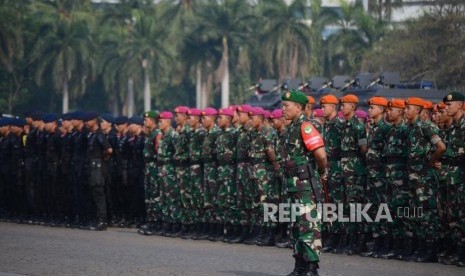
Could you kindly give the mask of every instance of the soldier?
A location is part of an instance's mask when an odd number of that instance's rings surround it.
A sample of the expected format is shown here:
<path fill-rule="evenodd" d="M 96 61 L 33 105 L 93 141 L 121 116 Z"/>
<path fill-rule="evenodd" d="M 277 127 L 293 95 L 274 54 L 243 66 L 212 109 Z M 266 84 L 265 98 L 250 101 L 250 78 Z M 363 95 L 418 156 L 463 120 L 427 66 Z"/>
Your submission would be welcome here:
<path fill-rule="evenodd" d="M 375 217 L 377 212 L 376 207 L 383 203 L 387 203 L 387 197 L 388 189 L 386 181 L 386 158 L 384 152 L 385 139 L 390 128 L 389 124 L 385 122 L 385 114 L 388 104 L 388 100 L 382 97 L 373 97 L 368 100 L 369 109 L 368 113 L 371 123 L 368 134 L 368 139 L 366 159 L 367 175 L 367 192 L 368 200 L 376 208 L 371 208 L 371 216 Z M 372 256 L 376 258 L 390 250 L 393 242 L 391 234 L 387 232 L 387 226 L 380 222 L 373 222 L 369 227 L 365 229 L 365 235 L 372 235 L 373 242 L 369 243 L 365 252 L 362 252 L 362 256 Z"/>
<path fill-rule="evenodd" d="M 234 116 L 234 111 L 228 108 L 223 108 L 219 110 L 217 124 L 221 130 L 216 140 L 217 151 L 216 151 L 219 188 L 218 189 L 218 202 L 216 207 L 221 221 L 225 229 L 226 236 L 220 237 L 214 240 L 219 240 L 221 239 L 226 242 L 235 238 L 238 236 L 240 219 L 240 213 L 236 205 L 237 191 L 237 187 L 235 181 L 236 165 L 235 152 L 237 140 L 237 131 L 232 125 L 232 119 Z"/>
<path fill-rule="evenodd" d="M 393 99 L 388 104 L 386 119 L 391 123 L 391 127 L 386 135 L 384 139 L 384 153 L 386 160 L 385 177 L 389 188 L 385 194 L 390 210 L 396 211 L 400 208 L 408 207 L 408 202 L 410 197 L 406 171 L 407 153 L 406 145 L 407 133 L 407 129 L 403 120 L 405 105 L 404 100 L 400 99 Z M 393 246 L 381 254 L 381 258 L 391 258 L 403 255 L 405 250 L 412 247 L 411 239 L 413 232 L 409 237 L 409 232 L 404 217 L 395 216 L 393 223 L 387 225 L 387 231 L 392 236 L 393 242 Z M 413 253 L 411 252 L 405 255 Z"/>
<path fill-rule="evenodd" d="M 320 104 L 322 108 L 323 114 L 326 120 L 324 125 L 322 134 L 325 142 L 325 150 L 328 161 L 328 173 L 326 185 L 328 193 L 328 201 L 335 204 L 344 203 L 345 191 L 342 180 L 341 153 L 341 138 L 342 122 L 337 116 L 337 111 L 338 99 L 333 95 L 326 95 L 320 98 Z M 343 225 L 336 220 L 332 225 L 323 224 L 327 233 L 327 240 L 323 239 L 324 248 L 323 249 L 324 252 L 329 252 L 336 248 L 341 237 L 344 233 Z"/>
<path fill-rule="evenodd" d="M 284 122 L 283 114 L 281 109 L 277 109 L 272 112 L 270 116 L 273 126 L 277 132 L 277 136 L 274 142 L 274 146 L 276 154 L 276 161 L 279 165 L 279 169 L 276 165 L 275 176 L 277 189 L 278 193 L 274 199 L 276 203 L 288 203 L 287 192 L 287 186 L 285 182 L 284 174 L 282 168 L 284 167 L 285 151 L 285 136 L 284 136 L 286 128 Z M 281 235 L 282 239 L 281 242 L 275 244 L 279 248 L 292 248 L 292 243 L 290 239 L 290 223 L 278 222 L 280 227 Z M 269 237 L 270 239 L 273 237 Z"/>
<path fill-rule="evenodd" d="M 424 122 L 431 122 L 431 117 L 433 109 L 433 105 L 432 102 L 428 101 L 424 101 L 424 106 L 420 114 L 420 119 Z"/>
<path fill-rule="evenodd" d="M 114 179 L 115 169 L 114 157 L 113 155 L 104 160 L 102 164 L 102 171 L 105 184 L 105 189 L 107 210 L 108 220 L 112 226 L 116 224 L 116 218 L 114 206 L 114 202 L 116 201 L 115 189 L 114 185 L 115 183 Z M 117 143 L 116 131 L 112 126 L 114 119 L 110 114 L 105 114 L 100 117 L 100 127 L 102 131 L 108 140 L 114 152 L 118 144 Z"/>
<path fill-rule="evenodd" d="M 207 132 L 202 147 L 203 162 L 204 168 L 204 203 L 206 222 L 209 223 L 209 230 L 208 237 L 204 236 L 201 238 L 207 238 L 212 241 L 223 235 L 223 227 L 215 205 L 218 201 L 218 187 L 219 189 L 216 152 L 216 141 L 221 129 L 215 124 L 218 112 L 214 108 L 208 107 L 202 111 L 202 122 L 203 126 Z"/>
<path fill-rule="evenodd" d="M 51 220 L 49 223 L 50 226 L 58 226 L 62 224 L 64 219 L 63 209 L 64 191 L 60 167 L 61 159 L 62 143 L 61 134 L 58 129 L 58 124 L 57 122 L 58 118 L 56 114 L 50 113 L 52 114 L 47 114 L 41 119 L 45 123 L 46 137 L 46 160 L 47 172 L 45 180 L 46 193 L 45 200 L 47 208 L 47 212 Z"/>
<path fill-rule="evenodd" d="M 305 114 L 310 121 L 321 134 L 323 131 L 323 126 L 320 121 L 315 119 L 314 117 L 313 106 L 315 103 L 315 99 L 311 96 L 307 96 L 308 102 L 305 107 Z"/>
<path fill-rule="evenodd" d="M 145 169 L 143 152 L 145 141 L 145 135 L 142 129 L 144 123 L 142 117 L 138 116 L 133 116 L 128 120 L 129 126 L 129 130 L 131 137 L 128 141 L 131 153 L 128 165 L 128 176 L 130 183 L 129 185 L 133 188 L 130 211 L 137 228 L 138 228 L 143 224 L 145 217 L 144 182 L 144 169 Z"/>
<path fill-rule="evenodd" d="M 193 222 L 190 216 L 189 211 L 191 208 L 190 204 L 192 195 L 190 193 L 191 189 L 190 185 L 188 167 L 189 169 L 189 152 L 188 146 L 191 133 L 191 129 L 187 121 L 188 116 L 187 113 L 189 108 L 185 106 L 179 106 L 175 108 L 175 119 L 177 126 L 174 144 L 175 148 L 174 160 L 175 164 L 176 176 L 178 182 L 180 193 L 180 198 L 176 200 L 180 201 L 179 210 L 181 217 L 180 219 L 182 224 L 180 233 L 176 236 L 183 236 L 187 234 Z"/>
<path fill-rule="evenodd" d="M 15 118 L 11 120 L 10 125 L 11 134 L 10 139 L 11 154 L 10 161 L 10 178 L 7 185 L 10 192 L 9 194 L 12 198 L 11 205 L 11 209 L 13 213 L 15 222 L 24 223 L 27 212 L 27 202 L 24 178 L 24 168 L 25 170 L 24 157 L 23 130 L 26 123 L 24 119 Z"/>
<path fill-rule="evenodd" d="M 179 198 L 179 187 L 177 187 L 177 182 L 173 157 L 175 152 L 174 143 L 176 134 L 172 127 L 173 113 L 165 111 L 160 113 L 159 118 L 159 128 L 162 134 L 157 150 L 157 158 L 158 176 L 161 181 L 161 200 L 160 198 L 162 213 L 163 228 L 160 234 L 165 236 L 169 236 L 180 231 L 180 226 L 179 201 L 175 201 Z"/>
<path fill-rule="evenodd" d="M 237 108 L 239 127 L 237 130 L 236 159 L 237 164 L 236 173 L 237 197 L 237 204 L 238 208 L 241 212 L 241 233 L 239 237 L 231 240 L 231 243 L 243 243 L 249 236 L 251 228 L 248 209 L 249 211 L 252 207 L 248 205 L 251 200 L 248 199 L 252 196 L 246 189 L 250 187 L 248 169 L 250 165 L 250 160 L 248 154 L 250 150 L 251 139 L 250 134 L 250 127 L 249 112 L 252 108 L 248 105 L 242 105 Z"/>
<path fill-rule="evenodd" d="M 191 136 L 189 140 L 188 149 L 190 157 L 189 161 L 190 181 L 189 185 L 190 189 L 191 199 L 190 206 L 192 206 L 191 213 L 191 217 L 194 228 L 191 238 L 198 239 L 203 235 L 207 234 L 209 229 L 204 216 L 204 204 L 203 195 L 204 191 L 203 180 L 202 147 L 206 135 L 206 131 L 201 125 L 200 120 L 202 113 L 199 109 L 191 108 L 188 112 L 188 121 L 192 131 Z"/>
<path fill-rule="evenodd" d="M 37 165 L 38 157 L 38 152 L 37 135 L 38 137 L 37 120 L 36 122 L 37 117 L 33 113 L 26 116 L 26 121 L 31 125 L 30 130 L 26 137 L 26 141 L 24 149 L 25 161 L 25 179 L 26 191 L 28 203 L 28 213 L 33 216 L 30 219 L 29 223 L 37 223 L 41 213 L 39 210 L 40 206 L 37 204 L 40 200 L 38 190 L 38 163 Z"/>
<path fill-rule="evenodd" d="M 109 158 L 113 151 L 109 142 L 103 133 L 98 123 L 97 113 L 92 112 L 85 114 L 84 119 L 86 126 L 89 131 L 87 138 L 87 146 L 86 161 L 90 172 L 89 185 L 92 201 L 95 207 L 97 222 L 90 225 L 89 229 L 99 231 L 106 230 L 107 226 L 107 213 L 105 193 L 105 185 L 102 170 L 102 164 L 104 160 Z"/>
<path fill-rule="evenodd" d="M 425 102 L 419 98 L 410 98 L 406 100 L 405 118 L 407 122 L 408 129 L 407 148 L 408 156 L 407 167 L 409 186 L 415 189 L 411 204 L 411 207 L 422 207 L 423 215 L 414 219 L 414 233 L 418 239 L 418 247 L 414 254 L 408 257 L 408 260 L 414 260 L 419 262 L 432 261 L 436 259 L 436 249 L 438 237 L 438 218 L 436 197 L 437 189 L 437 176 L 434 168 L 440 165 L 436 162 L 442 155 L 446 149 L 444 144 L 438 134 L 438 129 L 429 124 L 425 123 L 420 120 L 420 114 Z M 430 157 L 430 151 L 434 145 L 436 149 Z"/>
<path fill-rule="evenodd" d="M 366 186 L 366 178 L 365 157 L 367 150 L 367 138 L 364 125 L 356 118 L 355 113 L 359 100 L 356 95 L 348 94 L 340 98 L 340 108 L 344 119 L 342 123 L 341 134 L 341 165 L 343 173 L 343 179 L 346 190 L 346 206 L 351 203 L 361 203 L 365 202 Z M 342 238 L 340 244 L 335 253 L 357 254 L 364 250 L 366 245 L 366 238 L 362 236 L 363 230 L 358 223 L 350 222 L 344 224 L 345 234 Z M 348 247 L 344 248 L 340 247 L 348 243 Z"/>
<path fill-rule="evenodd" d="M 10 168 L 10 143 L 9 137 L 10 131 L 10 118 L 1 117 L 0 120 L 0 213 L 0 219 L 7 219 L 10 209 L 10 202 L 9 183 L 8 183 Z"/>
<path fill-rule="evenodd" d="M 454 247 L 456 248 L 456 252 L 451 254 L 450 257 L 446 257 L 448 263 L 455 263 L 461 267 L 465 267 L 465 212 L 463 207 L 465 204 L 465 182 L 464 177 L 465 165 L 465 118 L 463 109 L 465 99 L 464 95 L 458 92 L 451 92 L 442 100 L 446 105 L 445 109 L 448 115 L 453 118 L 453 123 L 447 137 L 447 147 L 451 149 L 452 158 L 448 158 L 443 162 L 448 165 L 447 168 L 448 173 L 447 178 L 448 216 L 452 222 L 448 225 L 452 226 Z"/>
<path fill-rule="evenodd" d="M 62 144 L 60 156 L 61 156 L 61 177 L 62 177 L 64 193 L 63 206 L 65 218 L 65 223 L 66 227 L 71 227 L 71 220 L 73 216 L 72 207 L 72 193 L 73 183 L 74 179 L 72 171 L 72 158 L 74 142 L 74 137 L 75 132 L 73 132 L 74 127 L 72 123 L 72 119 L 75 114 L 67 113 L 62 115 L 61 119 L 62 119 L 60 131 Z"/>
<path fill-rule="evenodd" d="M 117 213 L 120 218 L 119 225 L 121 227 L 129 227 L 131 224 L 130 219 L 130 206 L 133 195 L 132 194 L 133 190 L 129 183 L 128 172 L 131 155 L 131 150 L 129 142 L 130 136 L 128 129 L 128 118 L 125 116 L 121 116 L 115 119 L 115 127 L 117 131 L 117 146 L 115 151 L 114 151 L 117 175 L 116 179 L 117 181 L 114 187 L 116 187 L 118 196 Z"/>
<path fill-rule="evenodd" d="M 318 275 L 319 252 L 321 249 L 321 244 L 320 223 L 316 221 L 311 221 L 309 216 L 316 219 L 316 203 L 322 200 L 320 188 L 315 185 L 313 163 L 312 158 L 315 158 L 319 171 L 323 177 L 326 177 L 327 163 L 323 140 L 314 126 L 306 118 L 303 113 L 305 106 L 308 101 L 307 97 L 303 93 L 296 91 L 286 92 L 282 97 L 283 103 L 283 113 L 285 118 L 293 121 L 286 129 L 285 138 L 286 151 L 285 168 L 287 179 L 287 187 L 289 199 L 291 204 L 297 204 L 300 208 L 300 215 L 296 217 L 296 221 L 292 222 L 292 238 L 295 242 L 293 256 L 295 259 L 295 266 L 293 272 L 289 275 Z"/>
<path fill-rule="evenodd" d="M 143 154 L 145 163 L 144 182 L 145 199 L 146 221 L 147 223 L 138 230 L 139 233 L 145 235 L 152 235 L 161 229 L 161 209 L 159 205 L 160 195 L 160 190 L 156 163 L 158 140 L 162 137 L 159 128 L 158 130 L 156 120 L 158 116 L 158 112 L 154 111 L 148 111 L 143 114 L 144 120 L 144 124 L 146 136 Z"/>

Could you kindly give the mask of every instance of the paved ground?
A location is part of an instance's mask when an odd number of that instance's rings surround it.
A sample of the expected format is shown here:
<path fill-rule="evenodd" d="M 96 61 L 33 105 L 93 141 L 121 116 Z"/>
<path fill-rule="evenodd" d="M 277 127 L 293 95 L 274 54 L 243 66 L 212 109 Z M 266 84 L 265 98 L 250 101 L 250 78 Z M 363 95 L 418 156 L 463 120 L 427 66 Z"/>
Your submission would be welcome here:
<path fill-rule="evenodd" d="M 197 241 L 153 236 L 149 237 L 138 235 L 135 229 L 126 229 L 112 228 L 104 232 L 97 232 L 78 230 L 13 224 L 0 222 L 0 275 L 235 275 L 244 276 L 285 275 L 291 271 L 293 266 L 290 249 L 227 244 L 219 242 Z M 437 264 L 425 264 L 328 254 L 322 254 L 320 275 L 334 276 L 343 275 L 377 276 L 392 275 L 404 276 L 413 275 L 465 275 L 465 269 Z"/>

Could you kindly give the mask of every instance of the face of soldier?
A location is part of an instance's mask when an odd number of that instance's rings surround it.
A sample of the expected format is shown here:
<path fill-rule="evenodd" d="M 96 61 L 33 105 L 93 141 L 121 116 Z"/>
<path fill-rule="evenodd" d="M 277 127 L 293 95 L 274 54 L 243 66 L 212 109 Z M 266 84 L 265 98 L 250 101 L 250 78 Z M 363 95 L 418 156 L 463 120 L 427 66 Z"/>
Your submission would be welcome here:
<path fill-rule="evenodd" d="M 66 120 L 62 121 L 62 127 L 65 131 L 70 132 L 71 132 L 74 126 L 73 125 L 71 121 L 69 120 Z"/>
<path fill-rule="evenodd" d="M 282 105 L 283 115 L 285 119 L 293 120 L 300 116 L 302 109 L 301 105 L 297 103 L 288 101 L 283 101 L 283 107 Z"/>
<path fill-rule="evenodd" d="M 341 103 L 340 109 L 344 116 L 347 117 L 352 115 L 355 111 L 355 104 L 351 103 Z"/>
<path fill-rule="evenodd" d="M 375 105 L 370 105 L 368 109 L 368 114 L 369 118 L 374 119 L 379 119 L 383 114 L 383 108 L 381 106 Z"/>
<path fill-rule="evenodd" d="M 56 130 L 56 126 L 57 126 L 56 122 L 48 122 L 50 123 L 46 123 L 45 126 L 45 130 L 49 132 L 54 132 Z"/>
<path fill-rule="evenodd" d="M 324 117 L 328 119 L 332 115 L 336 116 L 336 105 L 332 104 L 322 104 L 322 108 Z"/>
<path fill-rule="evenodd" d="M 403 116 L 403 110 L 399 108 L 391 107 L 389 107 L 386 112 L 386 119 L 390 122 L 394 122 L 398 120 L 399 118 Z"/>
<path fill-rule="evenodd" d="M 203 116 L 202 119 L 202 123 L 204 128 L 209 129 L 214 126 L 215 121 L 215 117 L 213 116 Z"/>
<path fill-rule="evenodd" d="M 153 129 L 156 128 L 156 124 L 154 120 L 152 118 L 146 117 L 144 119 L 144 124 L 145 128 L 149 129 Z"/>
<path fill-rule="evenodd" d="M 438 122 L 439 124 L 443 124 L 447 122 L 447 121 L 452 117 L 448 115 L 446 110 L 444 109 L 443 109 L 438 112 Z"/>
<path fill-rule="evenodd" d="M 279 130 L 283 124 L 283 118 L 274 118 L 276 119 L 272 119 L 272 126 L 277 130 Z"/>
<path fill-rule="evenodd" d="M 111 123 L 105 120 L 102 120 L 100 124 L 101 129 L 105 132 L 109 131 L 111 128 Z"/>
<path fill-rule="evenodd" d="M 422 109 L 421 113 L 420 111 L 420 117 L 422 121 L 425 121 L 430 120 L 430 116 L 431 114 L 430 110 L 425 109 Z"/>
<path fill-rule="evenodd" d="M 127 128 L 127 124 L 119 124 L 121 125 L 116 125 L 116 130 L 119 132 L 117 133 L 124 134 L 126 132 Z"/>
<path fill-rule="evenodd" d="M 420 107 L 412 105 L 407 105 L 405 109 L 405 111 L 404 116 L 406 120 L 410 121 L 414 119 L 418 114 L 419 116 L 420 111 Z"/>
<path fill-rule="evenodd" d="M 8 133 L 10 127 L 8 126 L 2 126 L 4 127 L 0 127 L 0 134 L 4 136 Z"/>
<path fill-rule="evenodd" d="M 187 115 L 183 113 L 175 113 L 175 120 L 177 125 L 181 125 L 183 126 L 187 121 Z"/>
<path fill-rule="evenodd" d="M 200 120 L 200 117 L 198 116 L 188 116 L 188 122 L 191 128 L 197 128 L 199 124 Z"/>
<path fill-rule="evenodd" d="M 262 116 L 260 115 L 254 115 L 252 116 L 251 117 L 251 126 L 256 129 L 257 129 L 262 126 L 263 122 Z"/>
<path fill-rule="evenodd" d="M 445 109 L 448 115 L 453 117 L 460 109 L 461 111 L 463 107 L 463 103 L 459 101 L 454 101 L 452 102 L 448 102 L 444 104 L 446 104 L 446 108 Z"/>
<path fill-rule="evenodd" d="M 219 115 L 217 120 L 218 122 L 218 126 L 221 128 L 225 128 L 229 126 L 231 121 L 231 117 L 226 115 Z"/>
<path fill-rule="evenodd" d="M 246 125 L 249 121 L 249 117 L 247 113 L 243 112 L 239 112 L 238 114 L 240 123 L 243 125 Z"/>
<path fill-rule="evenodd" d="M 97 119 L 92 119 L 94 120 L 90 120 L 86 122 L 85 121 L 85 125 L 89 130 L 93 130 L 97 128 L 98 128 L 98 124 Z"/>
<path fill-rule="evenodd" d="M 164 131 L 168 130 L 171 126 L 171 119 L 160 119 L 159 122 L 159 129 L 163 131 Z"/>

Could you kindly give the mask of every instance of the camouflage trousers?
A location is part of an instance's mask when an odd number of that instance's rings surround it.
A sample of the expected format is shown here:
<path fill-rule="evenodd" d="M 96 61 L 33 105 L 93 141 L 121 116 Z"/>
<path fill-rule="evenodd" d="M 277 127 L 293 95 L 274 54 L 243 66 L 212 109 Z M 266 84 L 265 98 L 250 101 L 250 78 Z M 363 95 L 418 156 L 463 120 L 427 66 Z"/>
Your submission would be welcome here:
<path fill-rule="evenodd" d="M 237 164 L 236 180 L 237 186 L 237 205 L 241 213 L 241 225 L 245 226 L 246 225 L 251 226 L 252 217 L 253 195 L 253 189 L 252 183 L 249 178 L 250 172 L 249 168 L 250 164 L 246 162 L 242 162 Z"/>
<path fill-rule="evenodd" d="M 190 224 L 193 223 L 192 217 L 190 212 L 192 208 L 191 204 L 192 196 L 192 192 L 190 180 L 189 166 L 176 166 L 175 168 L 176 174 L 176 178 L 178 183 L 180 195 L 180 203 L 179 205 L 180 219 L 182 223 Z"/>
<path fill-rule="evenodd" d="M 190 215 L 192 223 L 196 223 L 205 222 L 203 215 L 204 215 L 204 203 L 203 196 L 204 192 L 203 183 L 203 170 L 201 166 L 197 164 L 190 166 L 190 190 L 191 198 L 190 207 L 191 205 Z"/>
<path fill-rule="evenodd" d="M 270 169 L 266 165 L 262 163 L 258 163 L 250 167 L 250 180 L 252 196 L 251 220 L 249 225 L 263 226 L 264 222 L 264 208 L 263 203 L 268 203 L 267 198 L 268 193 L 272 186 L 274 180 L 271 176 Z"/>
<path fill-rule="evenodd" d="M 291 224 L 291 239 L 293 240 L 294 244 L 293 256 L 297 258 L 302 258 L 306 261 L 319 262 L 319 256 L 322 245 L 321 236 L 321 225 L 319 220 L 311 219 L 313 218 L 317 218 L 317 212 L 316 203 L 313 198 L 310 191 L 305 190 L 297 192 L 292 192 L 288 194 L 288 203 L 293 204 L 300 204 L 300 215 L 295 214 L 296 218 Z M 291 208 L 291 220 L 293 215 L 293 208 Z"/>
<path fill-rule="evenodd" d="M 388 192 L 385 178 L 381 178 L 367 177 L 367 198 L 368 202 L 372 204 L 368 214 L 371 218 L 375 218 L 380 204 L 387 203 L 387 196 Z M 364 228 L 362 231 L 365 233 L 372 234 L 374 238 L 387 234 L 387 224 L 380 222 L 375 222 L 375 221 L 369 224 L 367 223 L 363 223 Z"/>
<path fill-rule="evenodd" d="M 162 220 L 165 222 L 173 223 L 177 223 L 181 222 L 180 201 L 180 194 L 179 187 L 177 184 L 176 174 L 173 165 L 169 164 L 164 164 L 159 167 L 159 176 L 161 183 L 161 198 Z"/>
<path fill-rule="evenodd" d="M 343 184 L 342 175 L 342 169 L 340 161 L 329 161 L 328 177 L 326 185 L 326 189 L 328 193 L 328 197 L 329 203 L 339 204 L 340 203 L 344 203 L 345 195 L 345 188 Z M 331 226 L 329 223 L 324 223 L 322 227 L 326 231 L 330 233 L 340 233 L 344 231 L 343 226 L 340 222 L 334 221 Z"/>
<path fill-rule="evenodd" d="M 446 180 L 447 182 L 447 212 L 446 216 L 449 223 L 449 227 L 451 232 L 452 238 L 455 242 L 461 245 L 465 246 L 465 177 L 465 171 L 461 167 L 449 165 L 447 171 L 448 172 Z"/>
<path fill-rule="evenodd" d="M 160 203 L 160 190 L 158 178 L 158 171 L 155 162 L 148 162 L 145 167 L 144 189 L 145 195 L 146 221 L 150 223 L 150 222 L 161 221 L 162 211 Z"/>
<path fill-rule="evenodd" d="M 237 205 L 236 198 L 237 200 L 237 189 L 235 173 L 236 165 L 219 165 L 218 168 L 218 180 L 219 184 L 218 197 L 218 214 L 220 218 L 222 223 L 230 223 L 233 225 L 238 225 L 240 222 L 240 211 Z"/>
<path fill-rule="evenodd" d="M 409 171 L 409 188 L 416 192 L 415 193 L 411 201 L 410 208 L 415 209 L 422 208 L 422 214 L 411 218 L 407 223 L 414 234 L 420 239 L 430 241 L 437 241 L 439 238 L 439 217 L 437 207 L 437 200 L 436 196 L 437 192 L 437 176 L 433 169 L 428 169 L 424 172 Z"/>
<path fill-rule="evenodd" d="M 218 214 L 218 191 L 219 187 L 218 178 L 218 172 L 216 163 L 209 163 L 204 165 L 204 202 L 205 214 L 206 222 L 215 223 L 219 223 L 221 222 L 220 218 Z"/>

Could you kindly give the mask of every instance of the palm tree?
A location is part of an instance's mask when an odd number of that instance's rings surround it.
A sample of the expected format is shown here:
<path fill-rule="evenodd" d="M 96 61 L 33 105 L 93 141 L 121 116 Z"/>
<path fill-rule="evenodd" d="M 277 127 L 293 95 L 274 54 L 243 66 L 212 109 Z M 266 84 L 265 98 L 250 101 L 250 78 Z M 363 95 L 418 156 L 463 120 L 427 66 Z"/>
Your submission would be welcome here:
<path fill-rule="evenodd" d="M 32 58 L 36 61 L 37 65 L 35 76 L 36 82 L 40 85 L 44 76 L 45 72 L 50 72 L 56 89 L 62 91 L 62 110 L 64 114 L 69 111 L 69 101 L 70 83 L 74 84 L 72 91 L 75 91 L 80 85 L 85 84 L 87 77 L 93 77 L 95 65 L 92 56 L 94 52 L 94 45 L 90 29 L 92 15 L 88 12 L 90 1 L 56 0 L 58 1 L 47 1 L 35 2 L 32 7 L 37 19 L 40 28 L 32 54 Z"/>

